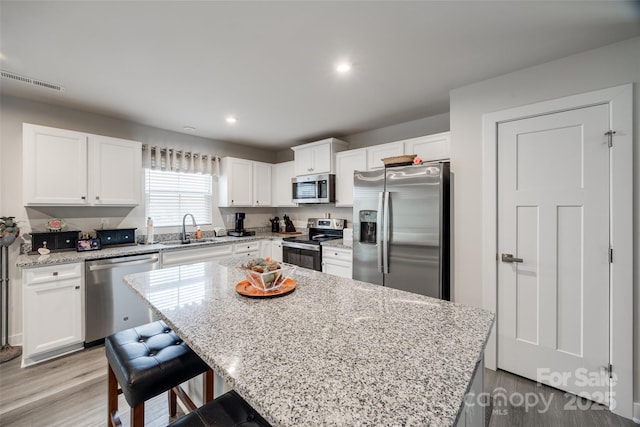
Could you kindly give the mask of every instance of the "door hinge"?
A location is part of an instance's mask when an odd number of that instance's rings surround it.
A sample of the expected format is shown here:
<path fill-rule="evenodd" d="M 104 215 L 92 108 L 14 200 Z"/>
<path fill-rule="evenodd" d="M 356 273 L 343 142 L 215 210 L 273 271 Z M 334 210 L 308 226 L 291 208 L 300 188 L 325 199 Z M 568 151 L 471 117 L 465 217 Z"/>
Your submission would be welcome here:
<path fill-rule="evenodd" d="M 609 131 L 604 133 L 605 137 L 606 135 L 608 139 L 608 147 L 611 148 L 613 144 L 613 135 L 617 134 L 616 133 L 616 131 L 610 130 Z"/>
<path fill-rule="evenodd" d="M 609 248 L 609 262 L 612 263 L 613 263 L 613 249 L 611 248 Z"/>

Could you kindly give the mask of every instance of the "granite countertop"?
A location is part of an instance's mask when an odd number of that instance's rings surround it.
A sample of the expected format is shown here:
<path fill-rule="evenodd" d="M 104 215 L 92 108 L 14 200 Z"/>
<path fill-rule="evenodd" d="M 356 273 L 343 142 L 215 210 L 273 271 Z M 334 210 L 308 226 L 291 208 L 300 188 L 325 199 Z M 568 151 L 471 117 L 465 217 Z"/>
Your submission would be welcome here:
<path fill-rule="evenodd" d="M 352 243 L 352 241 L 345 241 L 342 239 L 335 239 L 333 240 L 328 240 L 321 243 L 322 246 L 329 247 L 334 247 L 347 249 L 351 249 L 353 248 Z"/>
<path fill-rule="evenodd" d="M 142 244 L 127 246 L 120 246 L 104 248 L 100 250 L 83 252 L 69 251 L 53 252 L 46 255 L 33 254 L 35 255 L 22 254 L 17 257 L 16 266 L 23 268 L 78 262 L 82 262 L 86 260 L 92 260 L 149 253 L 181 250 L 206 246 L 237 243 L 247 241 L 252 241 L 270 239 L 278 239 L 286 236 L 276 233 L 258 233 L 253 236 L 236 237 L 230 236 L 219 237 L 202 239 L 202 241 L 197 241 L 192 239 L 192 243 L 188 244 L 182 244 L 178 241 L 173 241 L 148 245 Z"/>
<path fill-rule="evenodd" d="M 380 425 L 409 426 L 450 426 L 455 422 L 478 361 L 482 355 L 494 316 L 490 312 L 424 296 L 300 268 L 293 274 L 298 286 L 292 294 L 272 299 L 250 299 L 235 293 L 235 284 L 245 277 L 236 267 L 244 258 L 233 258 L 220 261 L 185 265 L 126 276 L 125 281 L 220 375 L 274 426 L 322 425 L 329 426 Z"/>

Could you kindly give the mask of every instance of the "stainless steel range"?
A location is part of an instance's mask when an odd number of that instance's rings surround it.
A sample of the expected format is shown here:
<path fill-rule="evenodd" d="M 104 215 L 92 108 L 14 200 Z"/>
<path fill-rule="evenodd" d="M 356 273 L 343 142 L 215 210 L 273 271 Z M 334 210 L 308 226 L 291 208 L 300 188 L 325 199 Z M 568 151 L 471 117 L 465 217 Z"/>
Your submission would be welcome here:
<path fill-rule="evenodd" d="M 316 218 L 309 218 L 307 226 L 309 232 L 308 236 L 290 237 L 283 239 L 283 261 L 292 264 L 319 271 L 322 271 L 322 250 L 321 243 L 328 240 L 339 239 L 343 238 L 343 230 L 346 225 L 346 220 L 342 219 Z"/>

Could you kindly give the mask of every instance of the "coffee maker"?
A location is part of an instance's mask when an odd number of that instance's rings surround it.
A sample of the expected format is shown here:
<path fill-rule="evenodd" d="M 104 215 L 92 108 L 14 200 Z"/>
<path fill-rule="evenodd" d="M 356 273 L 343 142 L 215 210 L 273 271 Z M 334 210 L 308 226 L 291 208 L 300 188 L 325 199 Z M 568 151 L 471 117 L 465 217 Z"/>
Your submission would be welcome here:
<path fill-rule="evenodd" d="M 255 235 L 255 231 L 249 231 L 244 229 L 244 225 L 245 213 L 241 212 L 235 212 L 235 229 L 227 233 L 230 236 L 234 236 L 238 237 Z"/>

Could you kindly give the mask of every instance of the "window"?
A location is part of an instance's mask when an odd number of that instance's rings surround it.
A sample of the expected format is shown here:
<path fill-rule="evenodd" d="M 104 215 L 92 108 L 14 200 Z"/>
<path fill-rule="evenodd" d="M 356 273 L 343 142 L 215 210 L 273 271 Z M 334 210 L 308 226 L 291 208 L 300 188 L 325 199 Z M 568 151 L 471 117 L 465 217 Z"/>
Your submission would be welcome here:
<path fill-rule="evenodd" d="M 154 170 L 146 169 L 145 176 L 145 191 L 147 214 L 154 220 L 154 226 L 181 226 L 183 217 L 187 213 L 193 214 L 198 225 L 212 224 L 212 176 L 208 175 Z"/>

